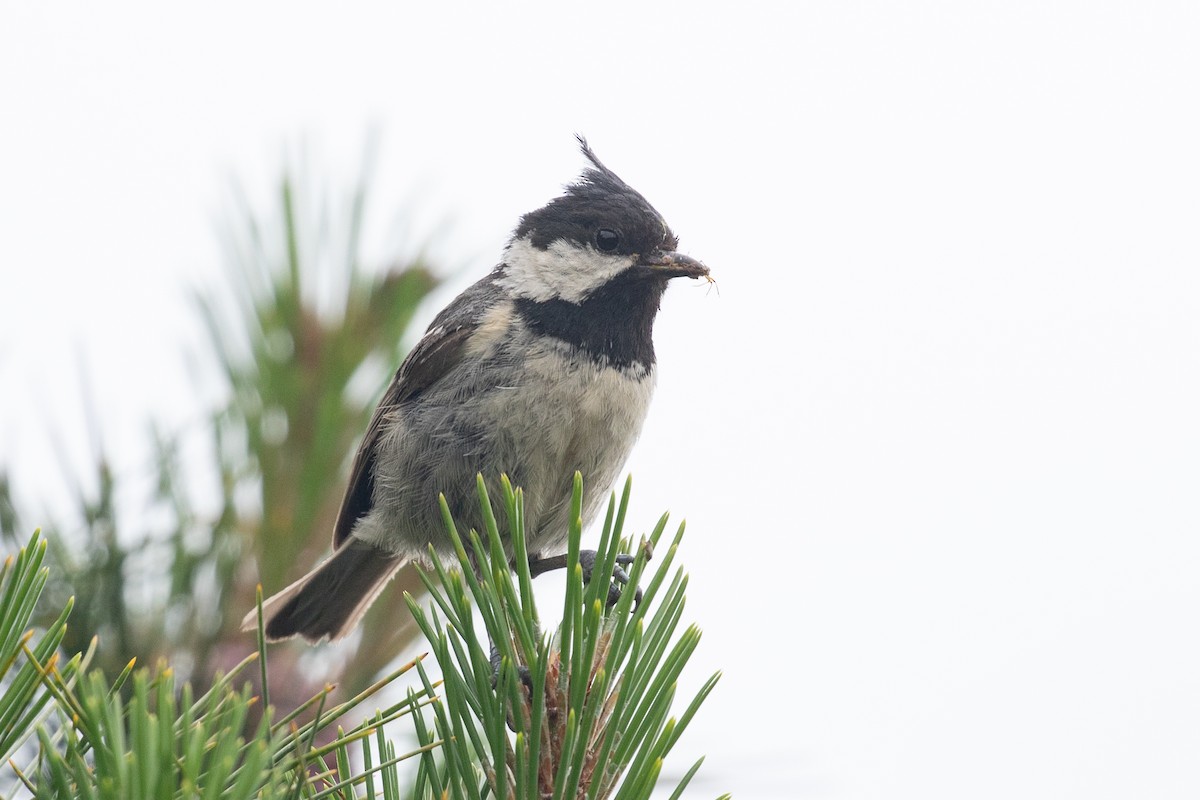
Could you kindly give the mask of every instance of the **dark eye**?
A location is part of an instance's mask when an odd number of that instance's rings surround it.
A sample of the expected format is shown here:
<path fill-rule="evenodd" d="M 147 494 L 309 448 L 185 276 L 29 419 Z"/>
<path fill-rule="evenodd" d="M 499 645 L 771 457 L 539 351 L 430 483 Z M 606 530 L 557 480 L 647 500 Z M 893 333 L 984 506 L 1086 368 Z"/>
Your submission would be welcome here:
<path fill-rule="evenodd" d="M 601 251 L 610 252 L 616 249 L 620 242 L 620 235 L 614 230 L 605 228 L 597 231 L 596 236 L 596 242 L 597 246 Z"/>

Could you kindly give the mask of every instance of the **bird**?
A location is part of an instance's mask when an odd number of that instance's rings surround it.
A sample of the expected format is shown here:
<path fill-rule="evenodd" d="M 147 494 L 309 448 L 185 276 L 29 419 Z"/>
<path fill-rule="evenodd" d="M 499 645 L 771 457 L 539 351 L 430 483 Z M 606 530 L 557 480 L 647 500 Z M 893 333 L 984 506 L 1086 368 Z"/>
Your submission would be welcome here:
<path fill-rule="evenodd" d="M 594 518 L 640 435 L 657 378 L 652 328 L 668 283 L 675 278 L 712 279 L 707 265 L 678 251 L 679 241 L 657 209 L 598 159 L 584 137 L 575 137 L 587 165 L 578 178 L 544 206 L 521 216 L 495 268 L 452 300 L 435 318 L 399 367 L 374 412 L 356 454 L 333 533 L 333 552 L 310 572 L 263 602 L 264 633 L 270 642 L 299 637 L 312 643 L 338 639 L 350 633 L 400 567 L 408 561 L 427 562 L 431 550 L 440 558 L 453 558 L 454 550 L 440 513 L 441 494 L 460 528 L 484 529 L 475 480 L 481 474 L 492 498 L 501 498 L 501 475 L 523 490 L 526 545 L 532 575 L 563 566 L 575 472 L 580 473 L 586 488 L 581 518 L 585 526 Z M 243 619 L 244 631 L 257 628 L 257 608 Z"/>

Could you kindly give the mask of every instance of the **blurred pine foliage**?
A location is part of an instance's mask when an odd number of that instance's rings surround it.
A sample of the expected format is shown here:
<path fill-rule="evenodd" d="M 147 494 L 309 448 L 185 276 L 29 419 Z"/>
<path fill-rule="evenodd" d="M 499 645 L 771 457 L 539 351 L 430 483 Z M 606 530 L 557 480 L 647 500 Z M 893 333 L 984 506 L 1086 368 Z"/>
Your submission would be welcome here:
<path fill-rule="evenodd" d="M 200 354 L 198 373 L 219 375 L 225 382 L 225 401 L 201 424 L 213 436 L 207 465 L 181 458 L 181 436 L 153 432 L 155 493 L 145 514 L 123 516 L 116 499 L 124 477 L 114 475 L 101 448 L 89 481 L 77 480 L 77 508 L 49 524 L 53 569 L 47 592 L 57 605 L 74 595 L 77 608 L 63 645 L 67 652 L 83 652 L 97 635 L 96 665 L 108 674 L 119 674 L 131 657 L 146 665 L 168 658 L 178 675 L 203 689 L 214 672 L 229 670 L 245 651 L 248 635 L 237 630 L 242 615 L 253 606 L 257 583 L 271 593 L 302 574 L 328 550 L 352 452 L 387 381 L 402 359 L 406 334 L 420 304 L 437 284 L 436 271 L 423 257 L 394 257 L 384 264 L 365 264 L 363 241 L 371 161 L 367 159 L 356 183 L 343 195 L 313 188 L 296 168 L 283 172 L 270 207 L 256 210 L 239 191 L 221 231 L 227 281 L 196 292 L 194 306 L 203 321 L 211 351 Z M 370 683 L 417 633 L 401 592 L 421 588 L 412 571 L 404 571 L 364 622 L 361 635 L 339 646 L 327 669 L 310 657 L 302 669 L 297 662 L 311 648 L 281 648 L 272 671 L 280 696 L 293 691 L 296 704 L 334 677 L 343 696 L 351 696 Z M 34 527 L 5 474 L 0 472 L 0 533 L 12 548 Z M 217 506 L 197 498 L 197 480 L 220 487 Z"/>

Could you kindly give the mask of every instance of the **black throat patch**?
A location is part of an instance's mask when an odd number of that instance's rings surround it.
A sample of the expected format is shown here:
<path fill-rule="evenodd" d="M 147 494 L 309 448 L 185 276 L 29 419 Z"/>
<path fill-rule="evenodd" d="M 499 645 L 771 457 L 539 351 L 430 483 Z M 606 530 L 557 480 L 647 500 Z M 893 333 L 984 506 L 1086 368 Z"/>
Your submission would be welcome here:
<path fill-rule="evenodd" d="M 551 336 L 578 347 L 600 363 L 611 367 L 626 368 L 636 364 L 648 369 L 656 362 L 652 338 L 653 325 L 666 285 L 664 280 L 633 275 L 619 276 L 594 292 L 579 305 L 560 299 L 541 301 L 519 298 L 515 302 L 516 312 L 532 332 Z"/>

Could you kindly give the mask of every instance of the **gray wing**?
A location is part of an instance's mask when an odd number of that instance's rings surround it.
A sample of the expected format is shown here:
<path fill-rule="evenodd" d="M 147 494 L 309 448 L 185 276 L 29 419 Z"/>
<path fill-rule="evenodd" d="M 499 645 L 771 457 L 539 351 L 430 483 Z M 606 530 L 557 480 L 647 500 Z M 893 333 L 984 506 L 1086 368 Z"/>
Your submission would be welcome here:
<path fill-rule="evenodd" d="M 497 274 L 493 273 L 466 290 L 435 318 L 426 333 L 404 360 L 375 410 L 354 459 L 348 484 L 334 528 L 333 545 L 335 549 L 348 538 L 357 520 L 369 511 L 373 503 L 377 445 L 385 429 L 390 414 L 401 405 L 414 399 L 453 370 L 462 359 L 465 344 L 477 328 L 484 314 L 498 298 L 493 285 Z"/>

